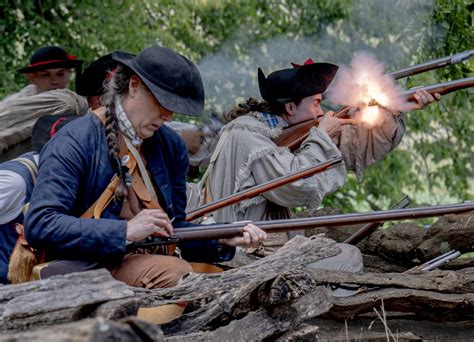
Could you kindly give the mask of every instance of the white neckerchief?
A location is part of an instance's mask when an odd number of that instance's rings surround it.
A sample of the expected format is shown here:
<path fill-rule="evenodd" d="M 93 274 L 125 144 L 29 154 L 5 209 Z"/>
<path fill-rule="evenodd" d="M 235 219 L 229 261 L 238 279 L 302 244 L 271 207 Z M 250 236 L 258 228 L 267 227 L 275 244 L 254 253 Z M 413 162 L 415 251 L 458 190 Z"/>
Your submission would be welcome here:
<path fill-rule="evenodd" d="M 134 128 L 126 113 L 123 108 L 120 99 L 116 99 L 115 104 L 118 126 L 120 130 L 125 136 L 129 138 L 134 146 L 139 146 L 142 142 L 142 138 L 139 137 Z"/>

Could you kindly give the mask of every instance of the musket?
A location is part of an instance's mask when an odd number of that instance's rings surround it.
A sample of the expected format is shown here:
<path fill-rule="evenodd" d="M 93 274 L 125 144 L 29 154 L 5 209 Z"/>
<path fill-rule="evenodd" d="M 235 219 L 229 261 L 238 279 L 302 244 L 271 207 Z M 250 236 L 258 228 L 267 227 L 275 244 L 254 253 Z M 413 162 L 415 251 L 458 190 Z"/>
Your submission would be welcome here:
<path fill-rule="evenodd" d="M 356 244 L 362 240 L 369 236 L 383 224 L 383 222 L 372 222 L 374 223 L 369 223 L 364 226 L 345 240 L 342 242 L 349 244 Z M 410 200 L 406 194 L 402 199 L 392 206 L 390 209 L 402 209 L 408 207 Z"/>
<path fill-rule="evenodd" d="M 432 85 L 426 86 L 421 86 L 412 88 L 402 93 L 402 95 L 406 97 L 408 101 L 414 100 L 414 95 L 417 90 L 425 90 L 432 94 L 438 93 L 441 95 L 445 95 L 452 92 L 463 89 L 469 88 L 474 86 L 474 77 L 470 77 L 451 81 Z"/>
<path fill-rule="evenodd" d="M 439 256 L 433 259 L 428 261 L 421 265 L 416 266 L 402 273 L 406 273 L 419 270 L 422 271 L 430 271 L 451 260 L 458 258 L 461 254 L 460 252 L 455 250 L 452 250 Z"/>
<path fill-rule="evenodd" d="M 398 79 L 414 75 L 449 65 L 459 63 L 469 58 L 474 54 L 474 50 L 467 50 L 449 57 L 445 57 L 419 64 L 396 71 L 390 73 L 390 75 L 396 79 Z M 286 146 L 292 151 L 298 148 L 307 137 L 311 128 L 316 126 L 320 123 L 316 120 L 309 120 L 291 126 L 284 129 L 281 135 L 273 141 L 279 146 Z M 345 106 L 334 115 L 337 117 L 342 117 L 346 116 L 350 109 L 349 107 Z M 418 89 L 414 88 L 406 93 L 409 100 L 414 100 L 413 94 Z M 463 87 L 453 88 L 456 86 L 451 84 L 452 89 L 449 92 L 469 87 L 473 85 L 468 85 Z M 470 78 L 460 80 L 459 84 L 464 82 Z M 432 94 L 436 92 L 436 91 L 427 90 Z M 441 86 L 440 85 L 428 86 L 431 87 Z M 449 93 L 446 92 L 442 94 L 441 95 Z"/>
<path fill-rule="evenodd" d="M 401 273 L 405 274 L 417 271 L 427 272 L 432 270 L 442 265 L 451 260 L 458 258 L 461 254 L 460 252 L 455 250 L 451 250 L 451 251 L 441 255 L 431 260 L 430 260 L 423 264 L 412 268 Z M 367 287 L 369 286 L 360 286 L 353 295 L 369 292 L 375 290 L 381 289 L 381 287 L 379 286 Z"/>
<path fill-rule="evenodd" d="M 283 131 L 274 141 L 277 146 L 285 146 L 293 151 L 298 148 L 307 137 L 311 128 L 316 126 L 320 123 L 316 120 L 311 119 L 283 129 Z M 469 88 L 474 86 L 474 77 L 468 77 L 470 78 L 465 78 L 437 84 L 426 86 L 415 87 L 404 92 L 401 94 L 409 101 L 414 101 L 414 95 L 417 90 L 425 90 L 432 94 L 439 93 L 441 96 L 459 90 Z M 337 117 L 344 117 L 349 111 L 349 107 L 345 107 L 334 115 Z M 377 101 L 373 100 L 367 105 L 372 106 L 377 105 Z"/>
<path fill-rule="evenodd" d="M 268 233 L 284 232 L 321 227 L 329 227 L 351 225 L 363 223 L 380 222 L 440 216 L 451 214 L 457 214 L 467 212 L 474 210 L 474 202 L 429 206 L 416 208 L 396 209 L 368 212 L 346 214 L 281 220 L 259 221 L 253 223 Z M 244 227 L 251 221 L 228 224 L 220 224 L 180 228 L 175 229 L 173 237 L 169 239 L 164 239 L 152 236 L 140 242 L 129 245 L 137 248 L 149 245 L 175 243 L 180 241 L 199 240 L 210 240 L 228 238 L 243 235 Z"/>
<path fill-rule="evenodd" d="M 293 182 L 303 178 L 309 177 L 315 174 L 323 172 L 342 162 L 342 157 L 337 157 L 310 167 L 297 171 L 285 176 L 280 177 L 251 188 L 223 198 L 187 212 L 186 220 L 191 221 L 204 215 L 222 208 L 239 202 L 246 199 L 252 198 L 274 189 Z"/>

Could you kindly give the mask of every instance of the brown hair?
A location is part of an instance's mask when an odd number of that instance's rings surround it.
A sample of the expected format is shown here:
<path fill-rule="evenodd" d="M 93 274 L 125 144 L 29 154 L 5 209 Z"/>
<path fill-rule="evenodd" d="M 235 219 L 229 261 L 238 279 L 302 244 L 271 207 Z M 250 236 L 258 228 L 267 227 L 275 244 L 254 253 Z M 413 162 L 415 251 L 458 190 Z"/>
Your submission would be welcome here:
<path fill-rule="evenodd" d="M 226 122 L 229 122 L 240 116 L 245 115 L 251 112 L 262 112 L 271 113 L 279 115 L 284 112 L 284 105 L 280 106 L 276 106 L 265 101 L 260 101 L 254 98 L 249 98 L 245 103 L 241 103 L 236 107 L 226 114 L 224 114 L 224 118 Z"/>
<path fill-rule="evenodd" d="M 240 116 L 245 115 L 251 112 L 261 112 L 279 115 L 286 113 L 285 104 L 274 102 L 260 101 L 254 98 L 249 98 L 245 103 L 241 103 L 236 107 L 224 115 L 224 121 L 229 122 Z M 292 101 L 297 105 L 301 102 L 302 98 L 294 99 Z"/>
<path fill-rule="evenodd" d="M 112 165 L 120 176 L 120 181 L 115 190 L 116 199 L 121 199 L 127 196 L 127 185 L 129 176 L 126 168 L 122 166 L 119 156 L 120 149 L 119 140 L 119 130 L 117 120 L 115 103 L 118 98 L 123 98 L 128 92 L 130 78 L 134 75 L 133 71 L 129 68 L 121 64 L 119 64 L 110 80 L 104 82 L 104 93 L 101 98 L 101 102 L 105 107 L 105 123 L 104 127 L 109 151 L 109 155 Z"/>

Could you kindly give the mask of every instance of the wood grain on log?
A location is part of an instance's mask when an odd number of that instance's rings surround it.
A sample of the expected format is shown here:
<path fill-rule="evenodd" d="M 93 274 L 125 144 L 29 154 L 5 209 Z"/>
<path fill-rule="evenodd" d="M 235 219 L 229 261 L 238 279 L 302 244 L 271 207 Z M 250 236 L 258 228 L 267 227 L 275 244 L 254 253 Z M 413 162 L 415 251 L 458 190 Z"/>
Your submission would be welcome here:
<path fill-rule="evenodd" d="M 371 286 L 386 286 L 425 290 L 446 293 L 474 293 L 474 268 L 469 268 L 458 271 L 446 271 L 436 270 L 429 272 L 423 272 L 414 274 L 386 273 L 388 274 L 378 273 L 368 273 L 360 274 L 317 269 L 308 269 L 304 271 L 318 284 L 329 283 L 347 283 Z"/>
<path fill-rule="evenodd" d="M 380 257 L 381 256 L 367 254 L 363 254 L 364 270 L 365 272 L 378 273 L 401 273 L 405 271 L 411 267 L 403 266 L 399 265 Z"/>
<path fill-rule="evenodd" d="M 432 291 L 426 291 L 410 289 L 402 289 L 391 288 L 387 289 L 382 289 L 344 298 L 334 298 L 333 302 L 334 306 L 328 314 L 328 317 L 339 319 L 349 319 L 362 313 L 372 311 L 374 307 L 380 307 L 383 299 L 385 310 L 416 313 L 417 317 L 440 322 L 470 320 L 474 320 L 474 293 L 458 294 L 445 294 Z"/>
<path fill-rule="evenodd" d="M 186 314 L 180 318 L 163 327 L 166 334 L 184 334 L 198 331 L 222 314 L 226 315 L 231 313 L 233 307 L 249 298 L 260 285 L 275 278 L 280 274 L 293 269 L 301 269 L 306 265 L 321 259 L 336 255 L 340 252 L 333 240 L 322 238 L 309 239 L 302 236 L 298 236 L 291 240 L 275 254 L 255 262 L 250 265 L 220 273 L 205 275 L 192 274 L 174 288 L 170 289 L 160 289 L 150 290 L 136 289 L 135 293 L 140 299 L 140 306 L 155 306 L 186 301 L 202 302 L 206 303 L 202 307 Z"/>
<path fill-rule="evenodd" d="M 298 326 L 305 321 L 329 311 L 331 307 L 329 291 L 325 288 L 320 286 L 310 293 L 300 297 L 283 306 L 279 306 L 271 308 L 262 308 L 250 313 L 241 319 L 231 321 L 228 325 L 220 327 L 214 331 L 194 333 L 183 335 L 177 335 L 166 339 L 166 341 L 207 341 L 211 340 L 218 341 L 238 340 L 247 341 L 259 341 L 265 339 L 270 339 L 288 330 L 289 328 Z"/>
<path fill-rule="evenodd" d="M 391 317 L 388 311 L 386 323 L 389 329 L 394 335 L 399 337 L 398 341 L 423 341 L 472 341 L 474 336 L 474 321 L 452 322 L 444 322 L 443 324 L 417 319 L 414 317 L 411 319 L 396 317 Z M 349 335 L 351 341 L 368 341 L 373 342 L 386 341 L 385 328 L 381 320 L 377 318 L 359 317 L 347 321 L 341 320 L 331 320 L 318 317 L 310 320 L 310 324 L 319 327 L 318 332 L 318 341 L 347 341 L 346 335 Z M 405 334 L 412 334 L 411 339 Z M 376 308 L 381 312 L 380 308 Z"/>
<path fill-rule="evenodd" d="M 129 319 L 123 322 L 117 322 L 100 318 L 86 319 L 71 323 L 56 325 L 51 327 L 25 332 L 8 333 L 0 335 L 0 341 L 7 341 L 11 342 L 16 341 L 20 342 L 27 341 L 53 341 L 57 342 L 64 341 L 98 341 L 138 341 L 157 342 L 165 340 L 163 334 L 157 326 L 135 319 Z"/>
<path fill-rule="evenodd" d="M 73 321 L 89 317 L 93 317 L 95 312 L 107 312 L 113 317 L 120 317 L 131 313 L 136 306 L 133 291 L 125 284 L 114 279 L 106 269 L 52 277 L 48 279 L 17 285 L 0 286 L 0 330 L 7 330 L 12 329 L 21 330 Z M 115 306 L 113 301 L 120 301 L 120 305 Z M 122 306 L 126 298 L 128 305 Z M 106 307 L 99 307 L 106 302 Z M 119 311 L 124 311 L 123 315 Z"/>
<path fill-rule="evenodd" d="M 474 251 L 474 213 L 471 213 L 459 215 L 452 215 L 441 218 L 429 228 L 423 242 L 416 248 L 419 258 L 424 261 L 431 259 L 452 249 L 458 250 L 462 252 Z"/>

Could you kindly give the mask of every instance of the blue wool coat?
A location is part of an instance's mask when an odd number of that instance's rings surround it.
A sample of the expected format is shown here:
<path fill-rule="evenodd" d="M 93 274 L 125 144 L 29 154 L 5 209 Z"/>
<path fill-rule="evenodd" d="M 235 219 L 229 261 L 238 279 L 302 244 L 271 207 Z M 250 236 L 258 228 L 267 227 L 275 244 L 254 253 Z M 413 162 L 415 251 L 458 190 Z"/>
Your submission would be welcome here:
<path fill-rule="evenodd" d="M 31 198 L 29 210 L 25 222 L 25 233 L 27 241 L 34 247 L 46 250 L 50 258 L 94 260 L 107 265 L 117 265 L 125 254 L 126 232 L 126 221 L 119 218 L 121 205 L 113 202 L 104 211 L 100 220 L 79 218 L 95 201 L 102 193 L 114 175 L 114 171 L 110 162 L 104 129 L 99 119 L 92 113 L 72 122 L 59 131 L 41 152 L 38 181 Z M 152 137 L 144 140 L 141 150 L 160 199 L 160 204 L 170 218 L 175 218 L 172 225 L 177 229 L 183 229 L 193 225 L 185 221 L 186 193 L 186 177 L 188 166 L 187 151 L 183 140 L 171 129 L 163 125 Z M 179 244 L 183 258 L 190 261 L 201 261 L 205 262 L 230 260 L 233 256 L 234 248 L 220 249 L 216 240 Z"/>

